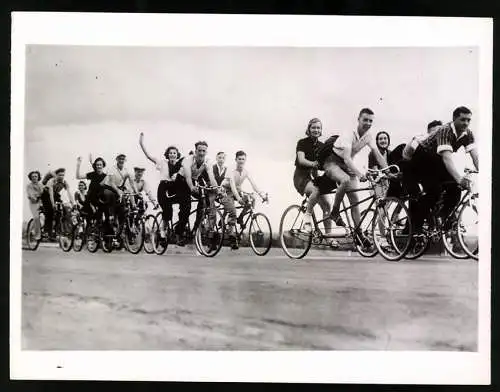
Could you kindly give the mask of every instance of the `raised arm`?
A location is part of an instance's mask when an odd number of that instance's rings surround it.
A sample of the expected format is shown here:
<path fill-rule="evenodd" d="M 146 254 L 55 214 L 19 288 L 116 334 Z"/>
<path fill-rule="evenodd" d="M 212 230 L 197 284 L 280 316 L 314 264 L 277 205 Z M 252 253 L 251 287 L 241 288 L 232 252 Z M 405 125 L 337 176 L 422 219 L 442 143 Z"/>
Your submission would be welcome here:
<path fill-rule="evenodd" d="M 148 159 L 155 164 L 157 164 L 158 160 L 149 154 L 146 149 L 144 145 L 144 133 L 142 132 L 140 133 L 139 144 L 143 152 Z"/>
<path fill-rule="evenodd" d="M 89 162 L 92 167 L 94 160 L 93 162 L 93 158 L 92 153 L 89 153 Z"/>
<path fill-rule="evenodd" d="M 86 176 L 81 174 L 81 166 L 82 158 L 80 157 L 77 158 L 76 175 L 76 179 L 81 180 L 87 179 L 86 178 Z"/>

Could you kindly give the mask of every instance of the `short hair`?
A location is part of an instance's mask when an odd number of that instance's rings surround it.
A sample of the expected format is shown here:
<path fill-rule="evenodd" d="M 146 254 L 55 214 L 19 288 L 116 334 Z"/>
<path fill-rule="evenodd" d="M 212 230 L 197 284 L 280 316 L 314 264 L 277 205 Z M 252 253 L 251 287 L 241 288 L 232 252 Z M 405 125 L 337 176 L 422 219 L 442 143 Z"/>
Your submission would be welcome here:
<path fill-rule="evenodd" d="M 388 132 L 384 131 L 380 131 L 376 134 L 375 141 L 377 145 L 378 148 L 378 138 L 381 134 L 385 134 L 387 136 L 388 140 L 388 146 L 390 146 L 390 140 L 391 142 L 390 135 L 389 136 Z"/>
<path fill-rule="evenodd" d="M 225 152 L 221 151 L 217 153 L 216 156 L 218 156 L 222 154 L 223 155 L 225 155 Z"/>
<path fill-rule="evenodd" d="M 41 173 L 38 171 L 32 171 L 28 173 L 28 179 L 32 180 L 31 179 L 31 177 L 33 174 L 37 174 L 39 182 L 41 179 Z"/>
<path fill-rule="evenodd" d="M 434 120 L 432 121 L 428 124 L 427 129 L 429 130 L 434 127 L 439 126 L 443 125 L 441 124 L 443 123 L 439 120 Z"/>
<path fill-rule="evenodd" d="M 125 154 L 119 154 L 116 158 L 117 160 L 123 158 L 124 158 L 125 160 L 126 156 Z"/>
<path fill-rule="evenodd" d="M 165 151 L 164 155 L 168 160 L 168 156 L 171 150 L 175 150 L 177 153 L 178 158 L 180 156 L 180 152 L 178 148 L 174 146 L 169 146 Z"/>
<path fill-rule="evenodd" d="M 147 169 L 139 167 L 138 167 L 134 167 L 134 171 L 137 172 L 143 172 Z"/>
<path fill-rule="evenodd" d="M 362 108 L 360 112 L 359 113 L 358 118 L 362 116 L 362 114 L 374 115 L 374 112 L 369 108 Z"/>
<path fill-rule="evenodd" d="M 201 145 L 202 145 L 208 148 L 208 145 L 206 141 L 199 141 L 195 143 L 195 149 L 199 148 L 197 147 Z"/>
<path fill-rule="evenodd" d="M 87 187 L 87 183 L 86 185 L 85 181 L 81 180 L 80 182 L 79 180 L 78 186 L 83 185 L 84 185 L 86 189 Z"/>
<path fill-rule="evenodd" d="M 320 123 L 322 126 L 322 123 L 320 119 L 318 118 L 311 118 L 313 119 L 309 120 L 307 127 L 306 132 L 305 132 L 307 136 L 310 136 L 310 128 L 312 124 L 316 123 Z M 322 133 L 323 132 L 321 132 L 320 137 Z"/>
<path fill-rule="evenodd" d="M 194 153 L 194 151 L 193 150 L 189 151 L 189 154 L 187 155 L 193 155 Z"/>
<path fill-rule="evenodd" d="M 55 174 L 64 173 L 65 173 L 66 169 L 64 168 L 58 168 L 55 172 Z"/>
<path fill-rule="evenodd" d="M 96 170 L 96 163 L 100 161 L 102 162 L 103 166 L 103 168 L 106 167 L 106 163 L 104 159 L 100 157 L 99 157 L 95 159 L 92 165 L 93 169 Z"/>
<path fill-rule="evenodd" d="M 461 106 L 457 108 L 453 111 L 453 119 L 459 118 L 458 117 L 462 114 L 472 114 L 471 110 L 464 106 Z"/>
<path fill-rule="evenodd" d="M 236 160 L 239 156 L 246 156 L 246 153 L 244 151 L 240 150 L 236 152 L 235 156 Z"/>

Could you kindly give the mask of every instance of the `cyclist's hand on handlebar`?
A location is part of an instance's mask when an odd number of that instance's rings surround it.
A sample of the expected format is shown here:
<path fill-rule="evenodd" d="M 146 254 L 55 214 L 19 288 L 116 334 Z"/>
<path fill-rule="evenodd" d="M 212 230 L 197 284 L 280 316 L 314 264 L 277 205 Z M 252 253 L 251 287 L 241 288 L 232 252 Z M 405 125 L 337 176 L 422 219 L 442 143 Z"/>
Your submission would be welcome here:
<path fill-rule="evenodd" d="M 359 178 L 360 182 L 366 182 L 367 180 L 367 175 L 361 175 Z"/>
<path fill-rule="evenodd" d="M 461 187 L 467 190 L 471 190 L 471 181 L 465 176 L 461 178 L 459 184 Z"/>

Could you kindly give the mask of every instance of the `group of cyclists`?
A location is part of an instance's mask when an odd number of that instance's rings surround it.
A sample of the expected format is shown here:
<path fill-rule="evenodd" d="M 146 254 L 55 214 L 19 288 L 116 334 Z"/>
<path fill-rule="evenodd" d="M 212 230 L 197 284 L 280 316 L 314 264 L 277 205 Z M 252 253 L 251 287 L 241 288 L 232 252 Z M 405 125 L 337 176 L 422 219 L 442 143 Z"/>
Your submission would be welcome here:
<path fill-rule="evenodd" d="M 443 199 L 442 217 L 446 217 L 460 201 L 461 188 L 470 189 L 470 180 L 459 173 L 454 164 L 452 155 L 462 146 L 471 156 L 475 169 L 479 171 L 478 156 L 473 134 L 469 128 L 472 115 L 471 109 L 461 106 L 453 110 L 452 121 L 443 124 L 439 119 L 429 122 L 426 134 L 415 135 L 409 141 L 389 150 L 390 138 L 389 134 L 383 131 L 374 136 L 370 131 L 374 118 L 374 112 L 368 108 L 361 109 L 358 116 L 358 127 L 354 130 L 332 135 L 324 143 L 318 140 L 322 134 L 322 124 L 320 119 L 314 118 L 309 121 L 306 130 L 307 137 L 299 140 L 296 147 L 294 182 L 295 188 L 300 195 L 308 197 L 306 212 L 304 216 L 303 230 L 309 233 L 312 229 L 311 215 L 315 205 L 319 204 L 323 212 L 325 230 L 328 234 L 332 229 L 332 222 L 339 226 L 345 226 L 338 209 L 347 191 L 359 188 L 358 181 L 366 181 L 366 175 L 357 168 L 352 159 L 366 146 L 370 149 L 368 160 L 368 167 L 382 169 L 390 165 L 397 165 L 400 173 L 392 177 L 387 192 L 387 196 L 401 197 L 406 194 L 414 195 L 422 190 L 423 197 L 417 202 L 409 203 L 409 208 L 413 221 L 413 234 L 421 231 L 424 220 L 442 193 Z M 348 192 L 347 195 L 352 206 L 352 218 L 356 227 L 360 220 L 357 192 Z M 358 226 L 354 239 L 367 246 L 369 241 Z M 335 191 L 334 204 L 330 206 L 326 195 Z M 323 171 L 323 175 L 318 175 L 318 170 Z"/>
<path fill-rule="evenodd" d="M 154 157 L 147 150 L 144 144 L 144 133 L 140 132 L 139 145 L 148 160 L 153 163 L 160 176 L 156 198 L 143 176 L 146 169 L 142 167 L 135 167 L 133 176 L 125 166 L 127 158 L 125 154 L 119 154 L 114 165 L 107 169 L 105 160 L 100 157 L 94 159 L 89 154 L 89 161 L 93 170 L 86 173 L 82 173 L 82 157 L 77 157 L 76 179 L 80 180 L 74 197 L 65 178 L 66 169 L 62 168 L 48 172 L 42 180 L 39 171 L 33 171 L 28 174 L 30 182 L 27 187 L 28 198 L 35 225 L 35 240 L 39 240 L 42 236 L 39 215 L 40 207 L 43 207 L 45 218 L 44 230 L 51 240 L 55 240 L 52 224 L 55 205 L 61 202 L 61 191 L 66 190 L 69 200 L 69 206 L 64 207 L 69 216 L 70 208 L 77 208 L 86 219 L 104 213 L 106 227 L 111 230 L 115 219 L 124 220 L 123 196 L 128 193 L 135 196 L 130 199 L 132 208 L 144 211 L 143 194 L 150 200 L 156 210 L 160 206 L 162 217 L 160 231 L 160 238 L 166 239 L 168 222 L 172 220 L 173 204 L 179 204 L 178 222 L 175 226 L 176 245 L 183 246 L 187 243 L 185 228 L 188 223 L 192 200 L 199 200 L 201 196 L 200 187 L 208 187 L 207 196 L 209 211 L 215 210 L 214 205 L 217 196 L 229 217 L 226 228 L 233 250 L 238 248 L 235 231 L 237 217 L 235 201 L 245 206 L 240 216 L 244 215 L 248 200 L 242 193 L 242 185 L 245 180 L 249 181 L 253 189 L 264 200 L 267 195 L 259 189 L 245 166 L 247 154 L 243 151 L 237 151 L 235 155 L 235 167 L 230 171 L 225 164 L 226 156 L 225 152 L 217 152 L 215 164 L 207 155 L 208 145 L 204 140 L 196 142 L 194 148 L 186 157 L 182 155 L 177 147 L 171 145 L 166 149 L 163 157 Z M 202 203 L 198 203 L 196 220 L 200 220 L 202 212 Z M 215 225 L 215 212 L 209 215 Z"/>
<path fill-rule="evenodd" d="M 352 206 L 351 213 L 356 228 L 354 240 L 367 247 L 370 241 L 359 228 L 360 215 L 357 192 L 348 192 L 359 187 L 358 181 L 367 181 L 367 176 L 354 163 L 354 158 L 364 148 L 369 148 L 368 165 L 369 169 L 382 169 L 390 165 L 398 165 L 399 175 L 391 177 L 386 196 L 400 197 L 421 192 L 424 196 L 418 202 L 409 202 L 409 209 L 412 220 L 412 233 L 421 231 L 426 216 L 439 197 L 443 194 L 443 216 L 447 216 L 459 202 L 461 189 L 470 189 L 469 179 L 458 172 L 451 156 L 462 146 L 471 157 L 474 165 L 478 171 L 478 156 L 473 134 L 469 128 L 472 112 L 462 105 L 453 111 L 452 120 L 444 124 L 438 120 L 430 121 L 425 134 L 418 135 L 390 150 L 390 135 L 384 130 L 373 136 L 371 130 L 375 113 L 369 108 L 360 109 L 357 129 L 332 134 L 324 143 L 319 140 L 322 135 L 323 125 L 320 119 L 314 118 L 307 123 L 306 136 L 297 142 L 293 183 L 300 196 L 308 196 L 302 230 L 310 233 L 312 229 L 311 215 L 316 203 L 321 207 L 326 234 L 335 226 L 345 226 L 339 212 L 345 194 Z M 74 197 L 65 178 L 66 170 L 62 168 L 49 172 L 42 178 L 39 170 L 28 173 L 27 194 L 35 224 L 36 240 L 41 237 L 39 211 L 41 205 L 46 216 L 44 229 L 53 240 L 53 216 L 56 203 L 61 203 L 61 191 L 66 190 L 71 204 L 88 217 L 104 212 L 106 223 L 111 227 L 114 219 L 123 219 L 122 197 L 127 191 L 135 195 L 131 200 L 133 208 L 144 208 L 139 194 L 144 193 L 156 208 L 161 207 L 162 224 L 159 229 L 161 238 L 166 237 L 167 223 L 172 221 L 173 204 L 179 204 L 178 223 L 175 227 L 176 244 L 183 247 L 186 243 L 185 230 L 190 214 L 192 200 L 199 200 L 204 194 L 210 210 L 215 210 L 214 204 L 217 197 L 228 216 L 227 229 L 233 250 L 238 248 L 235 232 L 237 218 L 235 202 L 245 206 L 247 202 L 241 188 L 243 182 L 248 179 L 254 191 L 264 199 L 266 195 L 258 187 L 245 167 L 246 155 L 244 151 L 235 152 L 235 169 L 229 170 L 225 164 L 226 154 L 218 151 L 214 163 L 208 156 L 208 144 L 204 141 L 195 142 L 194 150 L 184 157 L 176 146 L 169 146 L 162 157 L 152 156 L 145 147 L 144 134 L 140 132 L 139 145 L 146 157 L 160 174 L 160 180 L 155 197 L 143 176 L 146 168 L 134 166 L 134 174 L 130 173 L 125 166 L 127 156 L 119 154 L 114 165 L 108 169 L 104 158 L 88 156 L 93 171 L 81 172 L 82 157 L 77 158 L 76 177 L 80 181 Z M 197 221 L 201 214 L 202 203 L 198 203 Z M 335 192 L 332 206 L 327 195 Z M 200 192 L 200 186 L 208 187 L 206 193 Z M 214 212 L 209 217 L 214 225 L 215 216 Z"/>

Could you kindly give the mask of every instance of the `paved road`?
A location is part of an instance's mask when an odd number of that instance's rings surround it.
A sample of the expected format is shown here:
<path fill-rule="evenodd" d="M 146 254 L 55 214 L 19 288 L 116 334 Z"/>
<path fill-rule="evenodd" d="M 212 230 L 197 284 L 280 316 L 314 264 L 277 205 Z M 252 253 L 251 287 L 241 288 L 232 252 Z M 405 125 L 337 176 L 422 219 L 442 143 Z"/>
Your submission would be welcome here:
<path fill-rule="evenodd" d="M 236 252 L 225 251 L 213 260 L 188 253 L 159 256 L 142 254 L 136 256 L 125 253 L 63 253 L 60 249 L 41 248 L 35 252 L 23 251 L 23 298 L 22 307 L 23 349 L 94 350 L 198 350 L 313 350 L 477 350 L 477 262 L 452 260 L 438 257 L 392 263 L 379 258 L 366 259 L 340 252 L 333 258 L 318 253 L 307 260 L 291 263 L 278 248 L 263 258 L 253 256 L 250 249 L 241 249 Z"/>

